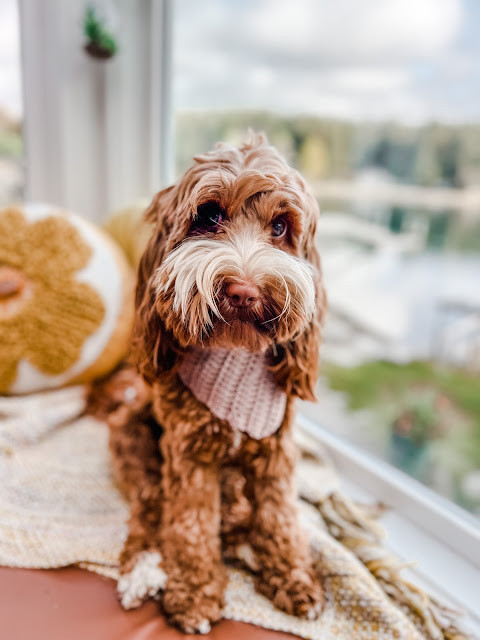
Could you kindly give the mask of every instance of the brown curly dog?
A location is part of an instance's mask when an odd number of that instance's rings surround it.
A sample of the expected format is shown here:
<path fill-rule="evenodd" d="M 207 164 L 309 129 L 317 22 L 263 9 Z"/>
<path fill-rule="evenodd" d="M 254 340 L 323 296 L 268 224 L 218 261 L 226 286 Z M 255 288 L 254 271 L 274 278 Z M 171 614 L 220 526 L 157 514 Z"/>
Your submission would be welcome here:
<path fill-rule="evenodd" d="M 293 476 L 296 453 L 290 434 L 295 396 L 311 400 L 317 375 L 321 322 L 326 306 L 319 259 L 314 240 L 318 214 L 317 204 L 301 176 L 289 166 L 263 136 L 253 136 L 239 149 L 220 143 L 214 151 L 198 157 L 179 182 L 156 195 L 145 216 L 155 229 L 139 265 L 136 305 L 135 349 L 139 371 L 150 386 L 123 382 L 128 402 L 111 419 L 111 442 L 117 479 L 131 502 L 129 533 L 122 556 L 119 592 L 124 607 L 136 606 L 147 596 L 160 597 L 169 620 L 186 632 L 207 632 L 220 615 L 226 579 L 225 559 L 244 563 L 255 573 L 256 589 L 287 613 L 314 619 L 322 610 L 323 592 L 311 565 L 308 543 L 297 522 Z"/>

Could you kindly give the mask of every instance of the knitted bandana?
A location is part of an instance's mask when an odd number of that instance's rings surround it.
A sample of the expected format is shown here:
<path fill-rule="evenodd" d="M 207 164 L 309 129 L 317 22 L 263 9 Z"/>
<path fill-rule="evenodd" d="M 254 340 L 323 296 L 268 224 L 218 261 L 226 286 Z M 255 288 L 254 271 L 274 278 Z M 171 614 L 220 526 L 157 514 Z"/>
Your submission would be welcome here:
<path fill-rule="evenodd" d="M 199 401 L 206 405 L 215 416 L 228 422 L 233 429 L 243 432 L 256 440 L 266 437 L 276 432 L 282 422 L 286 405 L 286 395 L 276 384 L 272 375 L 267 366 L 266 353 L 252 353 L 242 349 L 205 348 L 193 350 L 185 356 L 178 373 L 182 381 L 192 392 Z"/>

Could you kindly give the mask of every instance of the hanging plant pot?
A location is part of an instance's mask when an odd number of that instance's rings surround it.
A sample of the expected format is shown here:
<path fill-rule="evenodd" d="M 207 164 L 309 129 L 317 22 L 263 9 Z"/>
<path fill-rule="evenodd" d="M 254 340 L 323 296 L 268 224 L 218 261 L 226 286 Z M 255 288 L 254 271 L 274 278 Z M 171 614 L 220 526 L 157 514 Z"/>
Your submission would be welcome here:
<path fill-rule="evenodd" d="M 106 60 L 111 58 L 116 54 L 113 52 L 103 47 L 98 44 L 93 42 L 90 42 L 84 46 L 84 50 L 85 50 L 87 54 L 93 58 L 100 60 Z"/>
<path fill-rule="evenodd" d="M 106 29 L 103 19 L 98 16 L 96 9 L 92 6 L 88 6 L 86 10 L 84 22 L 84 32 L 87 39 L 84 49 L 88 55 L 98 60 L 106 60 L 111 58 L 117 53 L 117 44 L 114 37 L 110 31 Z"/>

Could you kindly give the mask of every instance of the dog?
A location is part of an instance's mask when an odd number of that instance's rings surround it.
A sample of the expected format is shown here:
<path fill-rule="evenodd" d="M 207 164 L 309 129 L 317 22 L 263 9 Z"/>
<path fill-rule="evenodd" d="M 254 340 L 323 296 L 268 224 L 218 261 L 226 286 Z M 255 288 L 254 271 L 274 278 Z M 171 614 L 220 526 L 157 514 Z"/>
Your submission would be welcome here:
<path fill-rule="evenodd" d="M 322 321 L 326 306 L 320 259 L 314 240 L 319 208 L 304 180 L 261 135 L 252 135 L 239 149 L 220 142 L 213 151 L 197 157 L 178 183 L 158 193 L 144 215 L 154 229 L 138 268 L 134 349 L 138 369 L 145 382 L 119 382 L 131 396 L 110 423 L 115 476 L 131 503 L 128 537 L 122 554 L 118 593 L 125 608 L 136 606 L 148 596 L 160 597 L 168 620 L 186 633 L 206 633 L 221 614 L 226 578 L 225 560 L 247 565 L 254 575 L 256 588 L 284 612 L 314 620 L 323 608 L 323 590 L 312 564 L 307 540 L 296 519 L 294 479 L 296 452 L 291 433 L 294 398 L 314 399 Z"/>

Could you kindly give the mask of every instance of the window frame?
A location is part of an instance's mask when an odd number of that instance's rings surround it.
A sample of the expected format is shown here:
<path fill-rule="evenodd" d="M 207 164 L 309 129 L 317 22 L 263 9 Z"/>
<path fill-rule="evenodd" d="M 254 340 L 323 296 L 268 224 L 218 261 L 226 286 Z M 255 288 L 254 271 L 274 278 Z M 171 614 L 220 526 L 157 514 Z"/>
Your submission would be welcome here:
<path fill-rule="evenodd" d="M 118 43 L 118 53 L 109 61 L 92 60 L 84 51 L 85 38 L 82 29 L 86 4 L 83 0 L 19 0 L 24 116 L 24 158 L 26 177 L 26 200 L 51 203 L 79 213 L 97 222 L 113 211 L 136 203 L 142 197 L 150 198 L 160 188 L 167 185 L 173 177 L 173 144 L 171 78 L 173 0 L 144 0 L 136 4 L 128 0 L 117 0 L 117 14 L 121 15 L 122 35 Z"/>

